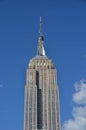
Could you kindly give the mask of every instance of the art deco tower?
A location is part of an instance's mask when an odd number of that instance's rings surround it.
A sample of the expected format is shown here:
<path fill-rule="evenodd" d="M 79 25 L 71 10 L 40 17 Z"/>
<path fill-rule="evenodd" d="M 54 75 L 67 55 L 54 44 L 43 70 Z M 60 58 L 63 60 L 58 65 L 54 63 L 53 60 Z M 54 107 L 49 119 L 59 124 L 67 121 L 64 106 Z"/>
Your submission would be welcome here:
<path fill-rule="evenodd" d="M 25 96 L 24 122 L 24 130 L 60 130 L 60 123 L 59 100 L 59 92 L 57 82 L 57 75 L 56 70 L 52 61 L 45 53 L 44 46 L 44 39 L 42 33 L 42 22 L 40 17 L 40 35 L 38 39 L 38 44 L 37 55 L 33 58 L 30 60 L 27 71 L 26 76 Z"/>

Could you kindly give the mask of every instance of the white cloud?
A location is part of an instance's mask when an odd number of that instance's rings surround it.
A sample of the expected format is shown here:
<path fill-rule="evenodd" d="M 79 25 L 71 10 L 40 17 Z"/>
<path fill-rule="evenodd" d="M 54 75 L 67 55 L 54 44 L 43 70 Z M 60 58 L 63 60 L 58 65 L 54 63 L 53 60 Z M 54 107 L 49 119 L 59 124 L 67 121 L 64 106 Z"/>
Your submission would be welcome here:
<path fill-rule="evenodd" d="M 73 107 L 73 109 L 72 114 L 73 118 L 66 121 L 65 122 L 62 127 L 62 130 L 86 130 L 86 80 L 82 80 L 79 82 L 75 83 L 74 87 L 75 85 L 75 93 L 73 95 L 73 100 L 76 104 L 76 107 Z"/>
<path fill-rule="evenodd" d="M 78 104 L 86 104 L 86 80 L 82 80 L 78 83 L 75 83 L 75 86 L 74 84 L 76 92 L 73 94 L 73 101 Z"/>

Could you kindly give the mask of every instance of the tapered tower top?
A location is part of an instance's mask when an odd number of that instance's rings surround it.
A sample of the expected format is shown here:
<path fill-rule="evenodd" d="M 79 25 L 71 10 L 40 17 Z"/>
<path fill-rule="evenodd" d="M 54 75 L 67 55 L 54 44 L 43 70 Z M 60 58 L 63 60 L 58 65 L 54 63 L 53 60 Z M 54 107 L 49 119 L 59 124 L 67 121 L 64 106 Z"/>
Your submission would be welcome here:
<path fill-rule="evenodd" d="M 44 43 L 44 39 L 42 33 L 42 17 L 40 17 L 40 27 L 39 32 L 38 45 L 37 55 L 44 56 L 45 56 Z"/>

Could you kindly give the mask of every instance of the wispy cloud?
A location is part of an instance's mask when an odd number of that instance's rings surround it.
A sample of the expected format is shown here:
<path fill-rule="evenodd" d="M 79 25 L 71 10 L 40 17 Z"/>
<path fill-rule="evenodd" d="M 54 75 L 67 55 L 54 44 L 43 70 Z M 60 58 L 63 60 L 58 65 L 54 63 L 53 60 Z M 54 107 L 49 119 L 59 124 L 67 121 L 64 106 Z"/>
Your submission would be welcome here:
<path fill-rule="evenodd" d="M 86 54 L 84 54 L 83 57 L 86 58 Z"/>
<path fill-rule="evenodd" d="M 80 80 L 80 82 L 76 82 L 74 85 L 75 89 L 75 93 L 73 95 L 73 99 L 72 99 L 75 104 L 76 102 L 76 106 L 73 107 L 72 114 L 73 118 L 66 121 L 65 122 L 62 127 L 62 130 L 86 130 L 86 80 Z"/>
<path fill-rule="evenodd" d="M 0 84 L 0 88 L 3 88 L 3 84 Z"/>

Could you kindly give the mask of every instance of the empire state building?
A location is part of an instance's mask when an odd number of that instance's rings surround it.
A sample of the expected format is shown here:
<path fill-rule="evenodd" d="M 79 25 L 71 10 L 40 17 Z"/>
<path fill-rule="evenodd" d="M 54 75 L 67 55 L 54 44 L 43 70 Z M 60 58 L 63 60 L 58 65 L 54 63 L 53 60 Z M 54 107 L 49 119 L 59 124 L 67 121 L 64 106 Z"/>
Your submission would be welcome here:
<path fill-rule="evenodd" d="M 59 107 L 60 109 L 59 98 L 59 92 L 57 78 L 57 74 L 53 61 L 46 55 L 44 47 L 44 39 L 42 33 L 42 21 L 40 17 L 40 34 L 38 40 L 37 52 L 36 56 L 33 57 L 30 61 L 28 65 L 27 71 L 26 74 L 26 81 L 25 92 L 25 96 L 24 119 L 24 130 L 60 130 L 60 112 Z"/>

